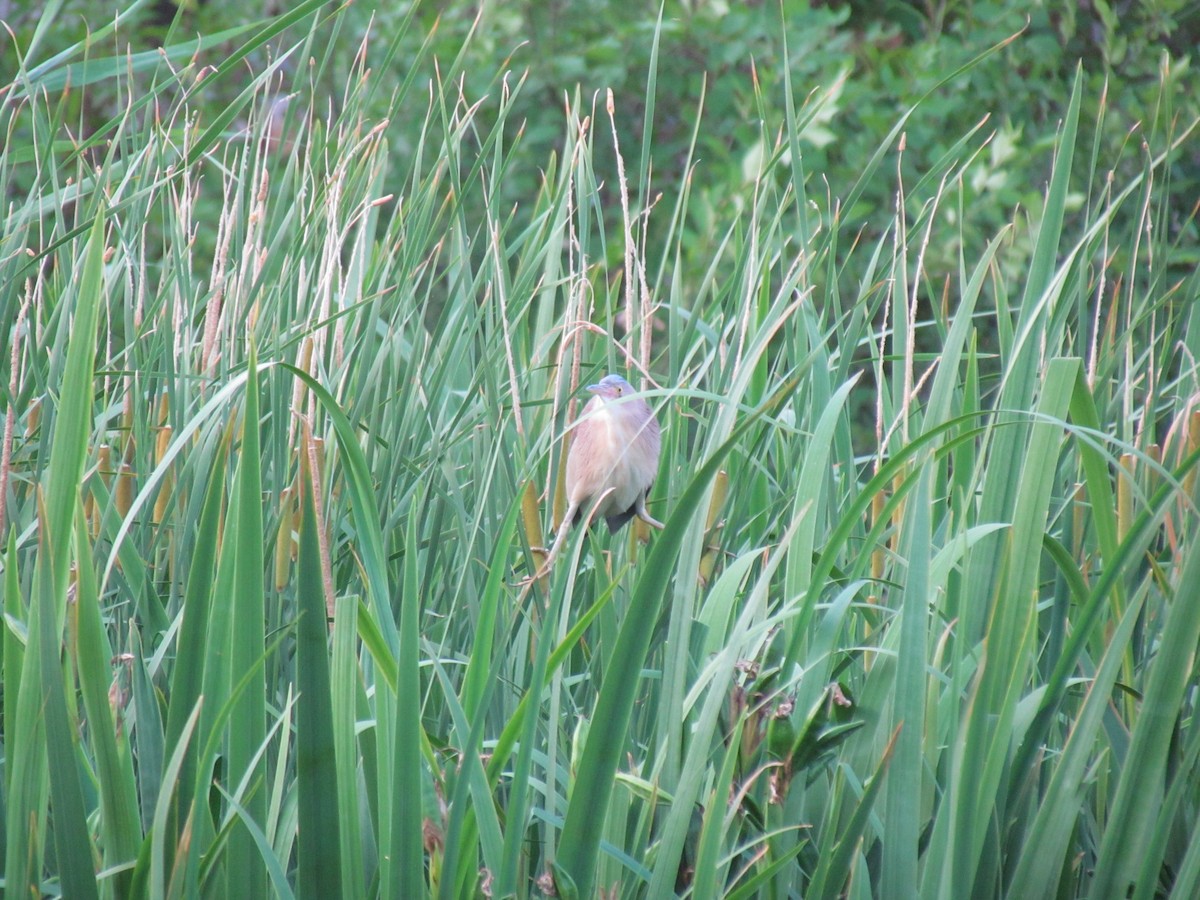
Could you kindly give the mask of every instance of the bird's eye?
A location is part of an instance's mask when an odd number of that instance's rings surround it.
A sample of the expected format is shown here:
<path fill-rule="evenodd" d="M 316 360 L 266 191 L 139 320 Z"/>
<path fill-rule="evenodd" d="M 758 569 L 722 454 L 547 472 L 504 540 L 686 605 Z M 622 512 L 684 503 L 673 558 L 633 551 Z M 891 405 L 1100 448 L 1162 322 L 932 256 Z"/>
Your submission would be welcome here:
<path fill-rule="evenodd" d="M 618 386 L 615 390 L 617 395 L 620 395 L 622 392 L 622 388 Z"/>

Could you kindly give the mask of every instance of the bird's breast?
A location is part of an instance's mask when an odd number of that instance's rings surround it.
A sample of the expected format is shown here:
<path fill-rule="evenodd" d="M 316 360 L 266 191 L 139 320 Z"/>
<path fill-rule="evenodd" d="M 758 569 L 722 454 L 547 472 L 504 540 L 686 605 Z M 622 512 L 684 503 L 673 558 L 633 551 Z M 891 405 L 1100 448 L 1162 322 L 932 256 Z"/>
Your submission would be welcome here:
<path fill-rule="evenodd" d="M 658 446 L 647 447 L 645 426 L 631 428 L 620 416 L 616 416 L 599 397 L 588 403 L 576 431 L 568 459 L 567 483 L 570 502 L 586 503 L 611 490 L 599 511 L 602 516 L 626 510 L 635 502 L 640 492 L 652 482 L 657 468 Z"/>

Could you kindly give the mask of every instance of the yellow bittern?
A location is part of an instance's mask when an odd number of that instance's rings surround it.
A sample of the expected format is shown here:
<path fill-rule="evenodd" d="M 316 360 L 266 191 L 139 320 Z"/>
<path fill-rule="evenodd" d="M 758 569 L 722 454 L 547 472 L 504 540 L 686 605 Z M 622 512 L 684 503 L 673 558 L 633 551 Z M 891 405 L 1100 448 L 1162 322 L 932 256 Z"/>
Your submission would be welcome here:
<path fill-rule="evenodd" d="M 566 469 L 566 492 L 568 507 L 552 549 L 543 568 L 548 568 L 571 526 L 585 516 L 591 521 L 594 516 L 603 516 L 611 533 L 636 516 L 656 529 L 664 527 L 646 510 L 646 497 L 656 476 L 661 446 L 660 427 L 652 407 L 620 375 L 608 374 L 598 383 L 586 387 L 593 395 L 573 429 Z"/>

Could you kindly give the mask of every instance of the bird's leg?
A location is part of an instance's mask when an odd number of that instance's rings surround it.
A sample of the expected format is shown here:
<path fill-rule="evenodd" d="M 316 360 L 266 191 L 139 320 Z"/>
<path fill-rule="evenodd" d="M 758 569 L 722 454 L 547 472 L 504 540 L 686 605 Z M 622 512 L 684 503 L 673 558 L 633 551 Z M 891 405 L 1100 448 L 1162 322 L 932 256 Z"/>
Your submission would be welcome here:
<path fill-rule="evenodd" d="M 638 494 L 636 506 L 636 513 L 637 517 L 652 527 L 661 530 L 664 528 L 664 524 L 651 517 L 646 508 L 646 501 L 645 490 Z"/>
<path fill-rule="evenodd" d="M 535 581 L 549 574 L 553 561 L 571 528 L 575 517 L 581 506 L 577 501 L 569 505 L 560 526 L 555 540 L 545 561 L 538 571 L 534 576 Z M 599 496 L 591 506 L 584 525 L 588 528 L 597 511 L 614 488 L 610 487 Z M 645 513 L 646 520 L 651 524 L 661 529 L 662 525 L 651 518 Z M 644 498 L 640 502 L 644 513 Z"/>
<path fill-rule="evenodd" d="M 541 578 L 550 572 L 553 561 L 566 538 L 579 507 L 579 503 L 571 503 L 568 508 L 559 528 L 556 538 L 543 564 L 534 577 Z"/>

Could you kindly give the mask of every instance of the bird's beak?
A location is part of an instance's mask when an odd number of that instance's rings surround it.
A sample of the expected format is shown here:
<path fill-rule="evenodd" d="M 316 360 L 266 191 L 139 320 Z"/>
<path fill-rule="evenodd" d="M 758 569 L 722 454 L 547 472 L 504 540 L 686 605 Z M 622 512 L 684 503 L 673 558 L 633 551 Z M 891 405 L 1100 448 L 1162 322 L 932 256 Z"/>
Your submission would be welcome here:
<path fill-rule="evenodd" d="M 587 385 L 586 390 L 591 393 L 600 393 L 603 389 L 600 384 Z"/>

